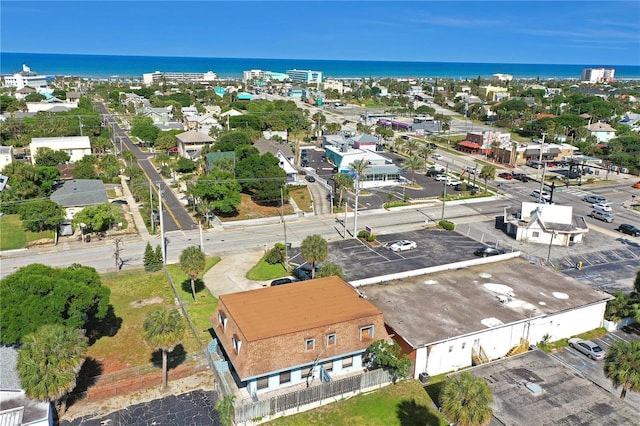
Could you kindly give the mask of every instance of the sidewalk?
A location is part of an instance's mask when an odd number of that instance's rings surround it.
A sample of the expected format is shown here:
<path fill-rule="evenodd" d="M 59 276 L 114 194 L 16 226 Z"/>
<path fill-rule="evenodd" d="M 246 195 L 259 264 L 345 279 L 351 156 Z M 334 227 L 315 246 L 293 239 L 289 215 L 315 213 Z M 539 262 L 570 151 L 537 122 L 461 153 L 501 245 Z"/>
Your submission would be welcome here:
<path fill-rule="evenodd" d="M 225 294 L 256 289 L 268 286 L 270 281 L 263 282 L 250 280 L 246 277 L 246 273 L 261 259 L 264 254 L 262 250 L 257 250 L 252 252 L 246 252 L 238 254 L 231 254 L 223 257 L 221 261 L 208 271 L 203 278 L 204 284 L 213 296 L 218 297 L 222 294 Z"/>
<path fill-rule="evenodd" d="M 124 195 L 127 200 L 131 215 L 133 219 L 137 229 L 140 238 L 144 241 L 150 241 L 155 239 L 155 237 L 150 235 L 142 217 L 140 214 L 138 204 L 130 191 L 127 181 L 125 176 L 121 175 L 121 179 L 122 189 Z"/>

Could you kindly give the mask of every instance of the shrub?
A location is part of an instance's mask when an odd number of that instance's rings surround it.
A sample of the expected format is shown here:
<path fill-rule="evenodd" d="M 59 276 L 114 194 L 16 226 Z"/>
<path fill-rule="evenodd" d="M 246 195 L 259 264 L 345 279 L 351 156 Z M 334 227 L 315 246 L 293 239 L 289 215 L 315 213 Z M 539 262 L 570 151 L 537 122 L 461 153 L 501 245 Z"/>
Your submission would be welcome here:
<path fill-rule="evenodd" d="M 454 230 L 455 226 L 455 224 L 449 221 L 445 220 L 442 220 L 438 222 L 438 226 L 443 229 L 450 231 Z"/>
<path fill-rule="evenodd" d="M 367 232 L 368 231 L 363 230 L 358 232 L 358 238 L 364 239 L 369 242 L 372 242 L 376 240 L 376 238 L 375 234 Z"/>
<path fill-rule="evenodd" d="M 273 248 L 269 250 L 269 251 L 265 256 L 264 260 L 268 263 L 272 265 L 277 264 L 283 264 L 285 261 L 286 252 L 285 249 L 285 245 L 281 243 L 276 243 Z"/>

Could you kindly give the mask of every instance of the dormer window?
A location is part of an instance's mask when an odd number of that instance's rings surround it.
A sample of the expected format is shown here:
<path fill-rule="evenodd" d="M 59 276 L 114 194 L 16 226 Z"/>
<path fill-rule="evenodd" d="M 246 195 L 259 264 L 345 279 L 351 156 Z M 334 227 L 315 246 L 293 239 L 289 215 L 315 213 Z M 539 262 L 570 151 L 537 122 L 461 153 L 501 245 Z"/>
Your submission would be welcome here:
<path fill-rule="evenodd" d="M 226 315 L 221 311 L 219 311 L 218 314 L 218 321 L 221 326 L 222 324 L 223 330 L 224 331 L 226 331 L 227 319 Z"/>
<path fill-rule="evenodd" d="M 233 335 L 232 339 L 234 350 L 235 350 L 237 354 L 239 354 L 241 347 L 242 343 L 236 335 Z"/>
<path fill-rule="evenodd" d="M 337 338 L 335 333 L 330 334 L 326 335 L 326 347 L 335 346 L 337 341 Z"/>
<path fill-rule="evenodd" d="M 305 339 L 305 350 L 308 351 L 313 351 L 315 348 L 315 339 L 311 338 L 307 339 Z"/>

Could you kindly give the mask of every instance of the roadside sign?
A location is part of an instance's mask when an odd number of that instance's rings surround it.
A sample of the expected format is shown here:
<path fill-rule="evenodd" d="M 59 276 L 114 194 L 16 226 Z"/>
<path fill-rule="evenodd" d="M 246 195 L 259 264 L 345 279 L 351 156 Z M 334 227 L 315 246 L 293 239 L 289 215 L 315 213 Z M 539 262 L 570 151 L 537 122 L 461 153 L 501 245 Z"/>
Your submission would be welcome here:
<path fill-rule="evenodd" d="M 370 234 L 372 233 L 372 228 L 369 226 L 365 226 L 365 231 Z"/>

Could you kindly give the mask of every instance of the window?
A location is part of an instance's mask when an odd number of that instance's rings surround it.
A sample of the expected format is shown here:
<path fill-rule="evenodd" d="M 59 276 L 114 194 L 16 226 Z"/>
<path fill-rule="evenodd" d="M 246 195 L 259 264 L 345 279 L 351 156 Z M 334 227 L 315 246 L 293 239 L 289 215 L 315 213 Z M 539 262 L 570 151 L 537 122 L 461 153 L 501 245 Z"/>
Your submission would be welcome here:
<path fill-rule="evenodd" d="M 532 232 L 532 237 L 535 238 L 539 238 L 539 232 Z"/>
<path fill-rule="evenodd" d="M 453 346 L 449 346 L 448 352 L 451 353 L 453 350 Z"/>
<path fill-rule="evenodd" d="M 312 376 L 312 367 L 310 366 L 302 369 L 301 370 L 301 377 L 304 379 L 313 377 Z"/>
<path fill-rule="evenodd" d="M 371 325 L 369 326 L 361 327 L 360 330 L 360 340 L 366 340 L 373 339 L 374 337 L 374 327 L 375 326 Z"/>
<path fill-rule="evenodd" d="M 233 346 L 237 354 L 239 354 L 242 342 L 240 341 L 236 335 L 235 334 L 232 338 Z"/>
<path fill-rule="evenodd" d="M 280 384 L 283 384 L 291 382 L 291 372 L 289 371 L 285 372 L 280 373 L 279 380 L 280 378 Z"/>
<path fill-rule="evenodd" d="M 333 361 L 329 361 L 324 363 L 323 364 L 323 368 L 327 371 L 332 371 L 333 369 Z"/>
<path fill-rule="evenodd" d="M 326 337 L 326 345 L 327 347 L 336 345 L 336 334 L 334 333 L 332 334 L 328 334 Z"/>
<path fill-rule="evenodd" d="M 464 349 L 465 349 L 466 345 L 466 342 L 463 342 L 461 348 Z"/>
<path fill-rule="evenodd" d="M 305 342 L 305 350 L 307 351 L 311 351 L 315 349 L 315 339 L 306 339 Z"/>
<path fill-rule="evenodd" d="M 220 310 L 218 313 L 218 318 L 219 324 L 223 326 L 223 331 L 227 330 L 226 329 L 227 322 L 227 318 Z"/>
<path fill-rule="evenodd" d="M 257 388 L 258 390 L 265 389 L 269 387 L 269 381 L 267 376 L 260 378 L 257 381 Z"/>
<path fill-rule="evenodd" d="M 342 367 L 344 368 L 351 367 L 353 364 L 353 357 L 351 356 L 349 356 L 342 359 Z"/>

